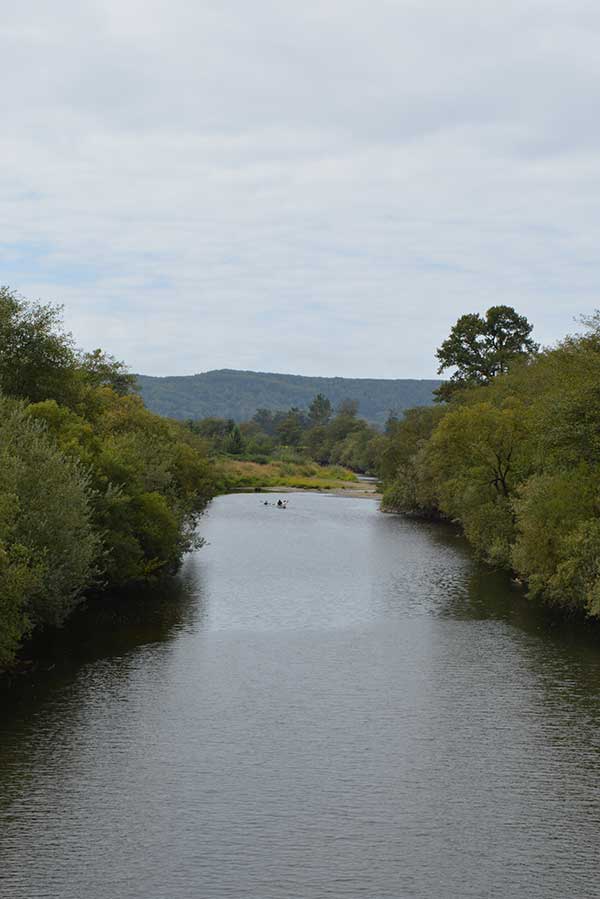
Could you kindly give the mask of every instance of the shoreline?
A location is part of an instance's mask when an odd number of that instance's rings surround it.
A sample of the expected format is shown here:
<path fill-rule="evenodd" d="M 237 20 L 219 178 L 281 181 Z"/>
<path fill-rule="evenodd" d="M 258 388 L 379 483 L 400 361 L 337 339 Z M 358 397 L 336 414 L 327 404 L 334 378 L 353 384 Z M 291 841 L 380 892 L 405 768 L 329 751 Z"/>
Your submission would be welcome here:
<path fill-rule="evenodd" d="M 312 488 L 308 487 L 276 486 L 268 486 L 257 489 L 256 488 L 238 489 L 230 492 L 235 493 L 255 493 L 259 494 L 272 493 L 318 493 L 324 495 L 370 499 L 381 499 L 382 493 L 378 491 L 375 483 L 370 490 L 370 486 L 363 483 L 352 485 L 328 488 L 316 487 Z"/>

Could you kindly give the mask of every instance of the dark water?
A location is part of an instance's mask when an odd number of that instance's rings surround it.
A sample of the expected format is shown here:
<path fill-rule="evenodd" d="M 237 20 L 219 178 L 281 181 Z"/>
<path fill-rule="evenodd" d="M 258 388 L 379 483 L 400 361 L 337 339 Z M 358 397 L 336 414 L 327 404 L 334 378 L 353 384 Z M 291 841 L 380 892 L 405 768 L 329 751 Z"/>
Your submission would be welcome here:
<path fill-rule="evenodd" d="M 192 557 L 167 596 L 147 596 L 118 611 L 108 604 L 75 622 L 44 661 L 45 669 L 4 695 L 0 740 L 0 895 L 12 899 L 234 899 L 341 899 L 398 897 L 592 897 L 600 894 L 600 641 L 533 608 L 503 578 L 477 568 L 460 540 L 447 531 L 379 514 L 373 501 L 294 494 L 286 511 L 263 507 L 257 495 L 218 498 L 202 526 L 211 544 Z"/>

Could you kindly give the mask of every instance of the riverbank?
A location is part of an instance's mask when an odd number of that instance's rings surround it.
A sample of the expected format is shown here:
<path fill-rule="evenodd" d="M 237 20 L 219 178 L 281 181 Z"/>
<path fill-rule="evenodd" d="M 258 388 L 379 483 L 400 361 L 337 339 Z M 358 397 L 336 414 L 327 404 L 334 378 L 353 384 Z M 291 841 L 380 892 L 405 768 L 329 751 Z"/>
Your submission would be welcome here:
<path fill-rule="evenodd" d="M 382 497 L 376 482 L 367 484 L 361 481 L 340 485 L 331 488 L 311 487 L 300 487 L 278 486 L 265 488 L 262 492 L 269 493 L 301 493 L 308 492 L 325 494 L 340 497 L 350 497 L 356 499 L 374 499 L 378 500 Z"/>
<path fill-rule="evenodd" d="M 220 493 L 226 493 L 252 491 L 315 491 L 335 493 L 345 496 L 350 488 L 355 496 L 364 493 L 371 495 L 374 479 L 367 479 L 342 466 L 326 466 L 313 462 L 294 462 L 279 460 L 273 460 L 263 463 L 220 456 L 214 464 Z"/>

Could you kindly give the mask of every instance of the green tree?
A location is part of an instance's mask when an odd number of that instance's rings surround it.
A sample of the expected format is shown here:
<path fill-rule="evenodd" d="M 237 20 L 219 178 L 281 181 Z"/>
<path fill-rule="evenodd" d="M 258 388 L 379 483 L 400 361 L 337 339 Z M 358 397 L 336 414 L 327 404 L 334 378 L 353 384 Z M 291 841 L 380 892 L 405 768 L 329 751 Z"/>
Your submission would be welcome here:
<path fill-rule="evenodd" d="M 182 424 L 164 419 L 149 412 L 136 395 L 118 395 L 109 387 L 95 389 L 94 416 L 92 421 L 50 400 L 28 406 L 26 412 L 31 418 L 42 422 L 60 450 L 88 466 L 93 489 L 92 506 L 94 527 L 103 534 L 105 552 L 102 561 L 102 578 L 107 586 L 122 585 L 129 581 L 147 578 L 174 567 L 184 551 L 194 544 L 194 526 L 197 514 L 202 511 L 213 491 L 211 470 L 205 453 L 204 440 Z M 156 521 L 152 519 L 151 510 L 162 520 L 160 544 L 156 538 Z"/>
<path fill-rule="evenodd" d="M 130 373 L 124 363 L 116 359 L 111 355 L 106 353 L 100 349 L 87 353 L 80 353 L 78 357 L 81 370 L 85 376 L 88 384 L 94 387 L 108 386 L 121 396 L 136 391 L 138 387 L 135 375 Z"/>
<path fill-rule="evenodd" d="M 551 584 L 552 596 L 555 602 L 579 609 L 583 607 L 586 613 L 600 619 L 600 519 L 596 517 L 581 522 L 564 538 L 562 558 L 558 565 Z"/>
<path fill-rule="evenodd" d="M 308 417 L 312 426 L 325 425 L 329 422 L 332 414 L 332 405 L 330 401 L 325 395 L 318 393 L 314 398 L 309 406 Z"/>
<path fill-rule="evenodd" d="M 504 364 L 486 371 L 450 403 L 427 410 L 413 410 L 400 422 L 390 422 L 379 467 L 385 482 L 384 508 L 426 514 L 429 510 L 460 523 L 467 538 L 483 558 L 513 570 L 528 587 L 529 594 L 569 609 L 600 618 L 600 314 L 585 320 L 586 330 L 526 359 L 526 364 Z"/>
<path fill-rule="evenodd" d="M 467 537 L 481 556 L 497 564 L 509 564 L 511 547 L 514 536 L 514 518 L 511 501 L 527 470 L 522 447 L 526 446 L 527 424 L 522 405 L 515 401 L 507 402 L 500 408 L 485 402 L 456 407 L 447 412 L 436 427 L 421 454 L 417 454 L 419 476 L 429 482 L 435 505 L 443 515 L 461 524 Z M 409 462 L 408 472 L 415 463 L 414 459 Z"/>
<path fill-rule="evenodd" d="M 65 456 L 47 433 L 41 423 L 28 416 L 22 404 L 0 396 L 0 666 L 10 662 L 21 640 L 33 627 L 47 624 L 60 625 L 78 603 L 84 590 L 95 578 L 101 553 L 100 537 L 93 525 L 93 496 L 87 475 L 78 462 Z"/>
<path fill-rule="evenodd" d="M 21 640 L 35 627 L 62 625 L 89 587 L 110 587 L 175 569 L 185 551 L 201 542 L 194 526 L 214 490 L 214 477 L 206 455 L 206 440 L 191 428 L 148 412 L 134 391 L 134 382 L 124 365 L 100 350 L 85 354 L 74 347 L 71 337 L 62 330 L 59 307 L 28 302 L 4 287 L 0 291 L 0 387 L 11 396 L 0 395 L 0 668 L 10 664 Z M 236 424 L 226 421 L 224 433 L 231 434 Z"/>
<path fill-rule="evenodd" d="M 273 413 L 271 410 L 264 408 L 258 408 L 252 419 L 260 428 L 263 431 L 270 436 L 275 436 L 275 430 L 276 426 Z"/>
<path fill-rule="evenodd" d="M 7 287 L 0 287 L 0 388 L 6 395 L 24 398 L 33 402 L 53 398 L 61 402 L 72 402 L 79 388 L 78 361 L 71 336 L 62 329 L 60 306 L 29 303 Z"/>
<path fill-rule="evenodd" d="M 407 410 L 401 420 L 388 420 L 388 432 L 380 446 L 377 461 L 377 470 L 385 485 L 382 503 L 384 509 L 390 511 L 399 511 L 426 517 L 435 517 L 439 514 L 434 481 L 427 456 L 427 452 L 429 441 L 438 424 L 447 412 L 446 407 L 430 406 Z"/>
<path fill-rule="evenodd" d="M 406 410 L 402 419 L 389 418 L 386 428 L 387 439 L 381 453 L 379 465 L 379 474 L 387 482 L 391 482 L 396 476 L 400 466 L 405 466 L 427 442 L 435 429 L 447 411 L 445 407 L 435 406 L 427 406 Z"/>
<path fill-rule="evenodd" d="M 461 316 L 452 328 L 449 336 L 437 350 L 436 355 L 439 362 L 438 374 L 454 366 L 456 370 L 448 381 L 435 391 L 438 401 L 449 400 L 458 390 L 487 384 L 498 375 L 508 372 L 509 365 L 517 359 L 526 357 L 536 352 L 539 346 L 530 338 L 533 327 L 524 316 L 519 315 L 512 307 L 502 305 L 489 308 L 485 315 L 469 314 Z"/>
<path fill-rule="evenodd" d="M 327 426 L 321 425 L 315 425 L 306 432 L 304 439 L 304 449 L 308 456 L 320 464 L 326 464 L 330 461 L 332 445 Z"/>
<path fill-rule="evenodd" d="M 306 426 L 306 418 L 303 412 L 293 406 L 281 419 L 277 425 L 277 434 L 283 446 L 290 446 L 297 447 L 301 444 L 304 430 Z"/>
<path fill-rule="evenodd" d="M 262 430 L 256 421 L 252 420 L 250 421 L 241 423 L 239 427 L 245 444 L 245 452 L 253 456 L 268 457 L 274 449 L 274 442 L 272 438 Z"/>
<path fill-rule="evenodd" d="M 226 445 L 226 452 L 236 455 L 241 455 L 244 451 L 244 441 L 240 429 L 237 425 L 234 425 L 230 432 Z"/>
<path fill-rule="evenodd" d="M 573 536 L 582 525 L 590 534 L 593 530 L 600 485 L 600 478 L 584 463 L 570 471 L 546 472 L 536 473 L 523 484 L 514 503 L 517 520 L 517 536 L 512 553 L 512 562 L 515 568 L 527 581 L 532 595 L 543 595 L 562 604 L 583 607 L 584 595 L 578 595 L 567 582 L 565 564 L 586 544 L 578 539 L 578 545 L 573 544 Z"/>

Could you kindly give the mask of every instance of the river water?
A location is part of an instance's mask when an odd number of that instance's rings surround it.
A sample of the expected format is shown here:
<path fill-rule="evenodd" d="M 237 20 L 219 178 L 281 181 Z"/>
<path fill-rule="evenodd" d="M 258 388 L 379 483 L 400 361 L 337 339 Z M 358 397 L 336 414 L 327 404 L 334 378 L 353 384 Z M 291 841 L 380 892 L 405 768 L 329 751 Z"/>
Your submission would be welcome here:
<path fill-rule="evenodd" d="M 248 494 L 217 498 L 201 525 L 209 544 L 187 559 L 181 576 L 165 593 L 134 598 L 125 608 L 106 603 L 78 618 L 46 653 L 42 669 L 0 696 L 0 896 L 15 899 L 373 899 L 476 897 L 591 897 L 600 895 L 600 655 L 598 635 L 587 636 L 576 625 L 566 628 L 522 598 L 505 577 L 481 569 L 453 531 L 382 514 L 374 501 L 294 493 L 286 510 L 263 505 L 264 497 Z"/>

